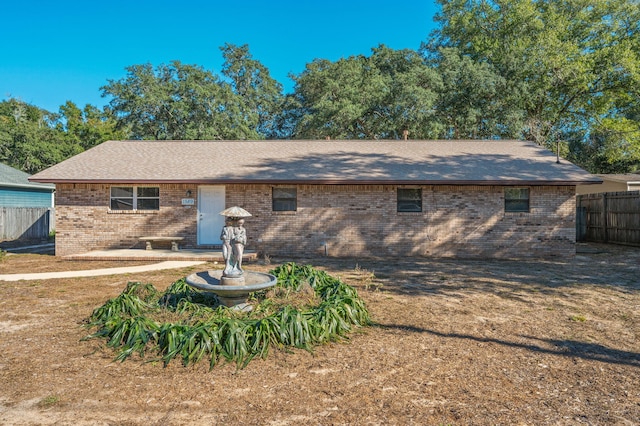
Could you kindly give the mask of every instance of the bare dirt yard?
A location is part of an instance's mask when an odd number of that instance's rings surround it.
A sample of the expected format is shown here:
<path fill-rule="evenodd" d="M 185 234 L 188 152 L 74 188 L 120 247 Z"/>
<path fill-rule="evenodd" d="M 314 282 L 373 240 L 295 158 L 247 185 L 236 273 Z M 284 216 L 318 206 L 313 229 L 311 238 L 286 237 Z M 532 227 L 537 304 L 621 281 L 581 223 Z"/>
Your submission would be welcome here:
<path fill-rule="evenodd" d="M 313 354 L 298 349 L 289 353 L 273 349 L 266 360 L 255 359 L 242 371 L 231 364 L 220 364 L 209 372 L 207 361 L 187 369 L 175 360 L 165 369 L 161 362 L 145 362 L 138 358 L 113 363 L 114 353 L 99 340 L 80 341 L 89 331 L 82 325 L 94 309 L 118 295 L 130 280 L 150 283 L 162 290 L 180 277 L 215 265 L 128 275 L 35 281 L 0 282 L 0 425 L 159 425 L 218 424 L 251 425 L 499 425 L 631 425 L 640 423 L 640 248 L 583 244 L 574 259 L 549 261 L 493 261 L 434 259 L 388 260 L 323 258 L 299 260 L 338 276 L 356 288 L 366 302 L 375 325 L 352 334 L 348 341 L 319 346 Z M 122 266 L 122 262 L 66 262 L 47 255 L 7 255 L 0 262 L 0 274 Z M 250 264 L 249 269 L 265 271 L 288 259 L 272 259 L 272 265 Z"/>

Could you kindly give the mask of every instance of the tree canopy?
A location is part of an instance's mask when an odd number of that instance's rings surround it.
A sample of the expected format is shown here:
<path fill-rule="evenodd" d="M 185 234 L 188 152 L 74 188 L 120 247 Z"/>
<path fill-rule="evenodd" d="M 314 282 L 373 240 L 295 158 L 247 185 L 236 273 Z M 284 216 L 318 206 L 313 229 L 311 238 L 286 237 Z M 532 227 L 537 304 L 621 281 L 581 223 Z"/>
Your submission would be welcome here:
<path fill-rule="evenodd" d="M 553 149 L 560 147 L 562 155 L 592 172 L 625 172 L 640 169 L 640 1 L 631 0 L 438 0 L 437 28 L 418 50 L 405 49 L 395 50 L 380 44 L 372 49 L 370 55 L 355 55 L 333 61 L 320 58 L 308 63 L 302 73 L 290 76 L 295 83 L 292 93 L 284 94 L 282 84 L 271 77 L 268 68 L 252 56 L 247 45 L 226 44 L 220 48 L 224 61 L 219 75 L 200 66 L 173 61 L 168 64 L 143 64 L 127 66 L 125 78 L 109 80 L 100 90 L 111 101 L 103 110 L 87 104 L 82 110 L 69 101 L 54 114 L 11 98 L 0 103 L 0 159 L 25 171 L 34 172 L 108 139 L 266 139 L 281 138 L 400 139 L 407 130 L 411 139 L 481 139 L 504 138 L 528 139 Z"/>
<path fill-rule="evenodd" d="M 515 112 L 509 116 L 517 121 L 504 120 L 503 124 L 512 129 L 509 133 L 516 137 L 532 140 L 545 146 L 561 140 L 572 146 L 573 159 L 584 165 L 589 164 L 588 158 L 581 157 L 580 153 L 599 156 L 602 162 L 638 163 L 638 103 L 640 92 L 640 3 L 635 0 L 514 0 L 505 1 L 477 0 L 438 0 L 442 9 L 435 19 L 440 25 L 423 49 L 427 56 L 438 58 L 444 48 L 453 48 L 474 62 L 491 67 L 504 82 L 498 94 L 501 100 L 508 103 Z M 623 150 L 626 158 L 618 158 Z"/>
<path fill-rule="evenodd" d="M 177 61 L 155 67 L 150 64 L 127 66 L 127 76 L 119 81 L 109 80 L 108 84 L 101 88 L 103 96 L 111 96 L 110 107 L 116 116 L 121 129 L 126 128 L 133 139 L 177 140 L 192 139 L 250 139 L 258 137 L 255 127 L 257 123 L 257 116 L 246 109 L 229 85 L 224 83 L 215 75 L 199 66 L 182 64 Z"/>
<path fill-rule="evenodd" d="M 28 173 L 34 173 L 58 163 L 108 139 L 123 139 L 124 133 L 115 131 L 116 122 L 107 113 L 101 112 L 95 107 L 88 105 L 82 111 L 70 101 L 60 107 L 59 113 L 52 113 L 16 99 L 13 98 L 0 102 L 0 161 Z"/>
<path fill-rule="evenodd" d="M 155 67 L 150 64 L 134 65 L 126 68 L 127 76 L 119 80 L 110 80 L 101 89 L 104 96 L 111 96 L 110 106 L 117 118 L 120 127 L 128 129 L 133 139 L 177 140 L 224 139 L 259 139 L 275 134 L 274 126 L 275 116 L 279 110 L 282 96 L 282 85 L 269 76 L 269 71 L 258 61 L 253 59 L 247 45 L 239 46 L 227 44 L 221 48 L 225 62 L 221 73 L 227 80 L 200 66 L 183 64 L 177 61 Z"/>

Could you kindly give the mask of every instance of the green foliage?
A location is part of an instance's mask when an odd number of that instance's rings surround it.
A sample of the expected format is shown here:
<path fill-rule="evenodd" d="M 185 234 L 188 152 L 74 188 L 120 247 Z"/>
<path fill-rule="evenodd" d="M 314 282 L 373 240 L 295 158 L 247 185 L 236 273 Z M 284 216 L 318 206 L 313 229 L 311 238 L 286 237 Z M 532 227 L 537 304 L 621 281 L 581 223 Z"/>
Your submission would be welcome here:
<path fill-rule="evenodd" d="M 101 88 L 103 96 L 111 96 L 110 106 L 117 117 L 119 127 L 128 129 L 133 139 L 178 140 L 227 139 L 233 140 L 258 139 L 274 134 L 274 120 L 281 107 L 282 85 L 270 77 L 268 69 L 252 57 L 247 45 L 239 46 L 227 44 L 221 48 L 225 61 L 222 72 L 229 81 L 225 81 L 212 72 L 196 65 L 189 65 L 174 61 L 154 67 L 150 64 L 127 66 L 127 76 L 119 80 L 108 80 L 108 84 Z"/>
<path fill-rule="evenodd" d="M 107 140 L 115 140 L 126 139 L 128 135 L 127 131 L 122 129 L 117 129 L 117 123 L 113 115 L 107 110 L 101 111 L 96 107 L 87 104 L 82 110 L 76 106 L 73 102 L 67 101 L 59 110 L 61 118 L 57 124 L 57 129 L 63 131 L 68 142 L 79 145 L 85 150 L 93 147 Z"/>
<path fill-rule="evenodd" d="M 281 84 L 272 78 L 267 68 L 251 56 L 248 45 L 226 44 L 220 48 L 224 61 L 220 76 L 199 66 L 172 62 L 155 66 L 148 64 L 128 66 L 125 78 L 109 81 L 101 89 L 103 95 L 111 98 L 110 107 L 103 110 L 88 105 L 82 110 L 69 101 L 55 114 L 14 99 L 0 102 L 0 161 L 32 174 L 109 139 L 226 139 L 235 140 L 268 138 L 315 139 L 400 139 L 406 129 L 411 139 L 452 138 L 512 138 L 532 140 L 553 150 L 558 143 L 562 155 L 594 173 L 621 173 L 640 169 L 640 3 L 636 0 L 510 0 L 437 0 L 442 8 L 435 19 L 439 26 L 418 52 L 410 49 L 395 50 L 382 45 L 373 48 L 370 56 L 356 55 L 334 61 L 315 59 L 298 75 L 292 75 L 296 90 L 284 97 Z"/>
<path fill-rule="evenodd" d="M 457 48 L 441 48 L 437 60 L 434 61 L 434 65 L 442 79 L 443 85 L 439 91 L 435 109 L 436 119 L 442 129 L 437 136 L 447 139 L 477 139 L 499 137 L 516 138 L 522 126 L 522 112 L 517 109 L 515 105 L 509 102 L 505 93 L 508 87 L 506 79 L 498 74 L 491 64 L 472 60 L 469 56 L 461 54 Z"/>
<path fill-rule="evenodd" d="M 44 398 L 38 402 L 38 406 L 42 407 L 43 408 L 49 408 L 59 403 L 61 398 L 57 395 L 49 395 Z"/>
<path fill-rule="evenodd" d="M 288 304 L 275 304 L 263 293 L 255 295 L 256 308 L 248 314 L 217 305 L 211 297 L 188 286 L 184 279 L 176 281 L 162 294 L 149 284 L 129 283 L 123 292 L 93 311 L 87 325 L 98 330 L 85 338 L 104 338 L 108 346 L 118 349 L 116 360 L 123 361 L 136 352 L 142 358 L 148 350 L 153 350 L 166 365 L 176 358 L 180 358 L 183 365 L 188 366 L 207 358 L 212 369 L 221 358 L 242 368 L 256 356 L 264 358 L 272 345 L 282 349 L 293 347 L 311 351 L 315 345 L 343 338 L 356 327 L 370 325 L 368 310 L 354 289 L 340 280 L 312 267 L 288 263 L 271 271 L 278 279 L 278 289 L 294 294 L 310 287 L 319 300 L 316 304 L 299 307 Z"/>
<path fill-rule="evenodd" d="M 499 120 L 508 130 L 504 133 L 552 147 L 558 139 L 570 142 L 574 160 L 596 173 L 609 165 L 628 166 L 630 157 L 637 163 L 638 137 L 638 101 L 640 93 L 640 5 L 637 0 L 605 0 L 596 2 L 585 0 L 520 0 L 505 2 L 486 0 L 439 0 L 441 11 L 436 18 L 440 25 L 430 43 L 422 48 L 425 55 L 441 62 L 442 48 L 453 48 L 479 66 L 488 66 L 502 79 L 495 94 L 496 101 L 509 106 L 509 116 L 501 118 L 499 113 L 484 109 L 488 117 Z M 625 132 L 612 131 L 611 122 L 621 124 L 626 120 L 634 121 L 635 125 L 624 124 Z M 459 120 L 465 118 L 464 109 L 453 115 Z M 473 99 L 473 90 L 462 90 L 467 94 Z M 581 149 L 580 144 L 593 146 Z"/>
<path fill-rule="evenodd" d="M 587 139 L 582 134 L 575 137 L 569 137 L 570 151 L 567 156 L 571 161 L 581 165 L 589 170 L 601 173 L 623 173 L 640 170 L 640 121 L 629 119 L 625 117 L 605 118 L 595 126 Z"/>
<path fill-rule="evenodd" d="M 81 147 L 72 143 L 65 143 L 63 134 L 55 130 L 55 123 L 58 117 L 44 110 L 15 99 L 10 99 L 0 103 L 0 161 L 28 173 L 34 173 L 63 160 L 82 151 Z"/>
<path fill-rule="evenodd" d="M 428 67 L 416 52 L 409 50 L 393 50 L 381 45 L 373 49 L 370 57 L 359 55 L 332 62 L 319 58 L 307 65 L 303 73 L 295 77 L 296 87 L 295 99 L 298 109 L 289 113 L 298 120 L 294 132 L 295 138 L 321 138 L 325 137 L 351 139 L 363 138 L 372 139 L 396 139 L 401 137 L 404 130 L 408 130 L 413 138 L 426 138 L 435 135 L 432 120 L 434 103 L 440 80 L 434 71 Z"/>
<path fill-rule="evenodd" d="M 577 314 L 578 315 L 573 315 L 569 317 L 570 320 L 574 322 L 584 322 L 588 319 L 583 315 Z"/>
<path fill-rule="evenodd" d="M 277 117 L 281 110 L 283 101 L 283 88 L 281 84 L 271 77 L 268 69 L 258 61 L 253 58 L 249 51 L 248 45 L 238 46 L 226 43 L 221 49 L 225 61 L 222 68 L 222 74 L 229 79 L 233 91 L 242 101 L 245 106 L 251 113 L 251 118 L 257 120 L 253 124 L 260 137 L 275 138 L 281 133 L 277 127 Z"/>
<path fill-rule="evenodd" d="M 49 112 L 15 99 L 0 102 L 0 161 L 25 172 L 32 174 L 58 163 L 108 139 L 122 139 L 126 133 L 115 131 L 115 122 L 106 112 L 102 112 L 88 104 L 82 112 L 71 101 L 61 106 L 59 114 Z"/>

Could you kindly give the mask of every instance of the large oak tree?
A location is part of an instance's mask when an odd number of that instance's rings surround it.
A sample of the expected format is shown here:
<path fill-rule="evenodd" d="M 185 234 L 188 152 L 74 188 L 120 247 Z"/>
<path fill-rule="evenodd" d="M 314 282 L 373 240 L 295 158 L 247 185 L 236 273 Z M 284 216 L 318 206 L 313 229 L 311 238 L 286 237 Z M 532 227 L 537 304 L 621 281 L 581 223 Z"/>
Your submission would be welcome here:
<path fill-rule="evenodd" d="M 640 161 L 638 142 L 638 107 L 640 92 L 640 3 L 636 0 L 438 0 L 442 11 L 435 17 L 439 25 L 432 40 L 422 49 L 428 55 L 437 56 L 442 48 L 453 48 L 477 63 L 489 65 L 507 84 L 499 96 L 523 114 L 521 128 L 516 136 L 549 145 L 562 140 L 570 143 L 574 154 L 587 153 L 600 157 L 601 162 L 629 164 Z M 573 154 L 574 160 L 586 165 L 589 159 Z M 588 149 L 580 149 L 581 145 L 587 145 Z"/>

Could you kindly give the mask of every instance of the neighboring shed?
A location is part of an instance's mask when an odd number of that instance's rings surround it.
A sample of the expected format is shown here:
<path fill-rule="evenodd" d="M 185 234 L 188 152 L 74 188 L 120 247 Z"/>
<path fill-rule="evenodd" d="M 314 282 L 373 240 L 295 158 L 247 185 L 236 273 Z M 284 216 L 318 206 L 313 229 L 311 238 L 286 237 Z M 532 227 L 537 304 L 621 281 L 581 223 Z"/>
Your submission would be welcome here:
<path fill-rule="evenodd" d="M 180 236 L 186 247 L 208 247 L 219 244 L 223 218 L 217 213 L 236 204 L 254 214 L 246 223 L 249 247 L 270 255 L 326 254 L 332 256 L 447 256 L 512 258 L 575 255 L 575 185 L 599 184 L 602 180 L 563 160 L 558 163 L 554 154 L 534 144 L 522 141 L 389 141 L 337 140 L 278 141 L 108 141 L 33 176 L 31 181 L 56 183 L 56 254 L 65 255 L 96 249 L 143 247 L 140 236 Z"/>
<path fill-rule="evenodd" d="M 636 173 L 629 173 L 627 174 L 597 174 L 596 176 L 602 179 L 603 181 L 602 185 L 595 186 L 589 185 L 581 185 L 576 188 L 577 195 L 609 192 L 613 192 L 636 191 L 640 190 L 640 174 Z"/>
<path fill-rule="evenodd" d="M 52 211 L 54 204 L 54 196 L 55 186 L 50 184 L 33 183 L 28 180 L 29 174 L 0 163 L 0 241 L 22 239 L 47 238 L 53 227 L 53 216 Z"/>

